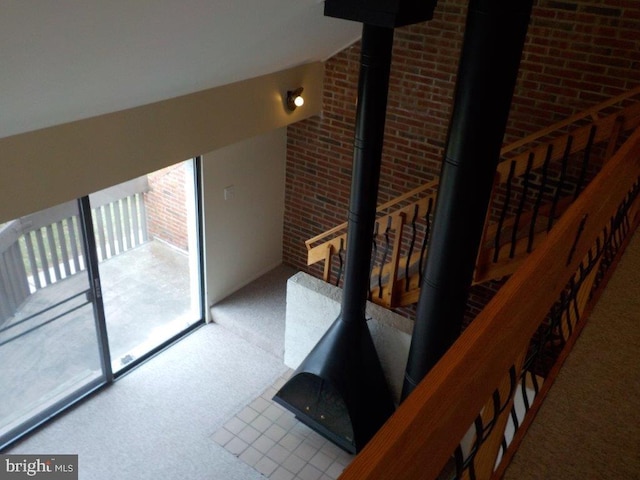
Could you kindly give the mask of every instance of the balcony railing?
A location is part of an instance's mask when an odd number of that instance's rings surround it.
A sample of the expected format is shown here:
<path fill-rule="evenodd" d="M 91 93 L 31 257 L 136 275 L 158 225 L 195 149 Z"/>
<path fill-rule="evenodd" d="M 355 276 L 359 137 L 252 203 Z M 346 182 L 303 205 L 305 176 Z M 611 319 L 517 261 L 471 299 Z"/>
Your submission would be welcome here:
<path fill-rule="evenodd" d="M 33 293 L 85 269 L 81 230 L 75 202 L 70 202 L 7 223 L 0 230 L 0 324 L 15 314 L 24 301 Z M 142 194 L 150 189 L 145 176 L 92 195 L 92 214 L 99 260 L 103 261 L 148 241 L 145 206 Z"/>
<path fill-rule="evenodd" d="M 640 123 L 640 87 L 503 148 L 502 159 L 497 170 L 491 204 L 473 282 L 479 283 L 511 274 L 538 244 L 542 242 L 557 220 L 617 150 L 620 144 Z M 438 186 L 436 179 L 379 207 L 372 253 L 370 300 L 388 308 L 408 305 L 417 302 Z M 308 252 L 307 265 L 323 264 L 322 276 L 325 281 L 339 285 L 342 279 L 346 240 L 346 222 L 306 241 Z"/>
<path fill-rule="evenodd" d="M 557 220 L 532 252 L 527 256 L 492 300 L 345 471 L 341 479 L 418 478 L 427 480 L 438 478 L 480 479 L 499 478 L 548 389 L 560 363 L 574 342 L 596 300 L 602 278 L 640 222 L 640 127 L 636 129 L 608 161 L 597 175 Z M 516 397 L 521 397 L 527 412 L 523 418 L 516 413 Z M 504 429 L 510 421 L 516 438 L 510 445 Z M 534 391 L 534 400 L 527 392 L 525 385 L 531 385 Z"/>

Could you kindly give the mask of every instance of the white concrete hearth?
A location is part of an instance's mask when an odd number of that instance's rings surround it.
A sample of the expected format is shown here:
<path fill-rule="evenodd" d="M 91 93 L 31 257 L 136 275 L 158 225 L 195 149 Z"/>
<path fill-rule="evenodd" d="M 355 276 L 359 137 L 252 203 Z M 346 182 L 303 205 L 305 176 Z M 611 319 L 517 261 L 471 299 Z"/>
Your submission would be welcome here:
<path fill-rule="evenodd" d="M 320 339 L 340 313 L 342 290 L 321 280 L 300 271 L 287 281 L 285 345 L 284 363 L 292 369 L 296 369 Z M 368 301 L 366 311 L 367 321 L 387 382 L 391 390 L 394 400 L 398 405 L 400 397 L 413 326 L 412 321 Z"/>

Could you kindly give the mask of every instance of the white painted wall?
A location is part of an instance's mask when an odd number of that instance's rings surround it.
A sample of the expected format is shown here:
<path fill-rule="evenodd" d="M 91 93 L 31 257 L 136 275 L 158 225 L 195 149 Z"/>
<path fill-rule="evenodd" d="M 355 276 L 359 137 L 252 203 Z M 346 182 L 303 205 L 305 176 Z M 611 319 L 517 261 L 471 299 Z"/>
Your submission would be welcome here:
<path fill-rule="evenodd" d="M 324 66 L 316 62 L 263 76 L 147 105 L 0 139 L 0 223 L 89 194 L 207 152 L 214 151 L 320 113 Z M 286 91 L 300 86 L 304 87 L 305 105 L 294 112 L 285 110 Z"/>
<path fill-rule="evenodd" d="M 212 305 L 281 263 L 282 259 L 282 240 L 284 204 L 286 144 L 286 128 L 281 128 L 220 149 L 203 156 L 203 189 L 207 298 L 207 306 Z M 224 189 L 233 186 L 233 197 L 225 200 Z"/>

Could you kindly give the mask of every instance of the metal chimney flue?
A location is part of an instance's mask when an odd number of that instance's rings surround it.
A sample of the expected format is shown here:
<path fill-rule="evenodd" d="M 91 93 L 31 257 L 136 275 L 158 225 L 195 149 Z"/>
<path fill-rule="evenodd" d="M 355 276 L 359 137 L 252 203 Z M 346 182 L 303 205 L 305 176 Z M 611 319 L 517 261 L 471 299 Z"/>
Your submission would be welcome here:
<path fill-rule="evenodd" d="M 394 411 L 394 404 L 381 367 L 366 321 L 365 313 L 369 287 L 369 274 L 384 131 L 394 29 L 364 24 L 363 31 L 356 121 L 344 284 L 340 315 L 288 381 L 277 393 L 274 400 L 294 413 L 298 419 L 350 453 L 358 453 Z"/>
<path fill-rule="evenodd" d="M 406 398 L 452 345 L 460 333 L 469 289 L 471 285 L 503 139 L 532 7 L 532 0 L 470 0 L 445 154 L 443 160 L 427 259 L 422 278 L 414 328 L 404 381 L 402 399 Z"/>

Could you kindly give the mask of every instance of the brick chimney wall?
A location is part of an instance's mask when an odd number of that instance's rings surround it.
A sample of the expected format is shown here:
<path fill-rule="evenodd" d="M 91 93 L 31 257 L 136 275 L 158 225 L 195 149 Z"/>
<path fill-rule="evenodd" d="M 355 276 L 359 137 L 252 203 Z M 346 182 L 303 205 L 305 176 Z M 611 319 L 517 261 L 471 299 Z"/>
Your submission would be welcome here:
<path fill-rule="evenodd" d="M 534 6 L 505 139 L 508 143 L 637 86 L 640 82 L 640 3 L 636 0 L 538 0 Z M 444 148 L 466 16 L 466 0 L 439 1 L 433 21 L 396 29 L 380 185 L 379 203 L 387 201 L 438 176 Z M 286 263 L 317 276 L 321 276 L 321 264 L 307 268 L 304 241 L 346 220 L 350 186 L 353 134 L 359 65 L 359 44 L 355 43 L 326 62 L 322 115 L 289 126 L 287 157 L 283 256 Z"/>

